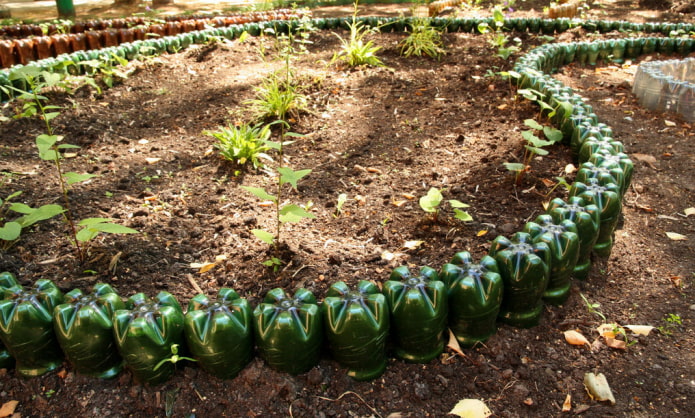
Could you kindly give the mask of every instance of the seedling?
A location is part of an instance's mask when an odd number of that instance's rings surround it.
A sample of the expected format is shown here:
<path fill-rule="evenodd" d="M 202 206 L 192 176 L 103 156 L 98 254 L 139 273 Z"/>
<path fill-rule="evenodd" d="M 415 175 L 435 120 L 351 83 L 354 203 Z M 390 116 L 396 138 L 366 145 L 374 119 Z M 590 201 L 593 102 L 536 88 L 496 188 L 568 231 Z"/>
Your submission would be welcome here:
<path fill-rule="evenodd" d="M 37 208 L 32 208 L 26 204 L 18 203 L 8 203 L 23 192 L 19 191 L 11 194 L 4 199 L 0 199 L 0 230 L 0 248 L 7 250 L 19 239 L 23 230 L 38 222 L 49 219 L 64 212 L 63 208 L 59 205 L 53 204 L 44 205 Z M 10 221 L 5 221 L 8 210 L 23 215 Z"/>
<path fill-rule="evenodd" d="M 361 21 L 357 21 L 358 7 L 358 1 L 354 1 L 354 10 L 351 23 L 348 24 L 350 31 L 350 35 L 349 39 L 344 39 L 335 33 L 335 35 L 340 39 L 342 46 L 341 50 L 333 56 L 331 63 L 342 61 L 350 68 L 362 65 L 377 67 L 384 67 L 383 63 L 375 54 L 382 48 L 379 46 L 375 46 L 371 40 L 365 42 L 365 37 L 369 34 L 376 30 L 376 28 L 367 28 Z"/>
<path fill-rule="evenodd" d="M 437 188 L 430 188 L 427 194 L 421 197 L 419 201 L 420 207 L 426 212 L 432 214 L 433 220 L 436 224 L 438 221 L 438 217 L 440 210 L 440 206 L 443 199 L 442 193 Z M 447 200 L 455 213 L 455 218 L 465 222 L 474 220 L 467 212 L 461 210 L 462 208 L 466 208 L 471 206 L 454 199 Z"/>
<path fill-rule="evenodd" d="M 513 54 L 517 52 L 521 49 L 521 39 L 517 37 L 513 38 L 515 45 L 508 45 L 510 38 L 501 31 L 504 25 L 505 18 L 500 6 L 497 6 L 492 9 L 494 28 L 491 28 L 489 24 L 485 22 L 480 23 L 478 26 L 478 31 L 482 34 L 490 33 L 488 40 L 488 44 L 498 49 L 496 55 L 502 59 L 507 60 Z"/>
<path fill-rule="evenodd" d="M 342 193 L 338 196 L 335 213 L 333 215 L 336 219 L 342 212 L 342 208 L 345 203 L 347 200 L 347 194 L 343 193 Z"/>
<path fill-rule="evenodd" d="M 264 143 L 270 139 L 271 133 L 270 125 L 263 125 L 259 124 L 254 126 L 247 124 L 242 124 L 239 126 L 222 127 L 215 131 L 203 131 L 204 134 L 216 138 L 218 142 L 214 144 L 224 159 L 238 163 L 240 166 L 250 162 L 255 169 L 263 165 L 259 158 L 271 159 L 265 152 L 270 148 Z"/>
<path fill-rule="evenodd" d="M 531 129 L 523 131 L 521 135 L 526 142 L 524 156 L 521 163 L 504 163 L 505 167 L 510 171 L 516 173 L 515 183 L 518 187 L 523 179 L 523 175 L 531 169 L 530 165 L 533 158 L 537 155 L 543 156 L 549 153 L 544 147 L 555 144 L 557 142 L 562 140 L 562 132 L 555 128 L 541 125 L 533 119 L 525 119 L 524 124 Z M 535 133 L 542 132 L 547 140 L 539 138 Z"/>
<path fill-rule="evenodd" d="M 657 327 L 660 333 L 667 336 L 671 336 L 674 330 L 676 330 L 682 325 L 682 321 L 681 317 L 677 314 L 670 313 L 662 320 L 667 323 L 662 326 Z"/>
<path fill-rule="evenodd" d="M 401 54 L 406 57 L 427 55 L 438 60 L 445 52 L 443 45 L 441 31 L 431 25 L 433 19 L 429 18 L 415 18 L 410 25 L 411 31 L 408 37 L 402 41 L 399 45 L 401 49 Z"/>
<path fill-rule="evenodd" d="M 195 362 L 198 360 L 191 358 L 187 357 L 178 355 L 178 350 L 179 344 L 171 344 L 170 350 L 172 355 L 168 358 L 162 359 L 153 369 L 153 371 L 157 371 L 161 366 L 168 362 L 174 364 L 174 365 L 180 361 L 185 360 Z"/>
<path fill-rule="evenodd" d="M 591 303 L 584 295 L 580 293 L 580 295 L 584 302 L 586 306 L 588 311 L 590 314 L 594 314 L 601 318 L 604 323 L 607 321 L 606 316 L 599 310 L 600 306 L 600 304 L 596 302 L 597 303 Z"/>

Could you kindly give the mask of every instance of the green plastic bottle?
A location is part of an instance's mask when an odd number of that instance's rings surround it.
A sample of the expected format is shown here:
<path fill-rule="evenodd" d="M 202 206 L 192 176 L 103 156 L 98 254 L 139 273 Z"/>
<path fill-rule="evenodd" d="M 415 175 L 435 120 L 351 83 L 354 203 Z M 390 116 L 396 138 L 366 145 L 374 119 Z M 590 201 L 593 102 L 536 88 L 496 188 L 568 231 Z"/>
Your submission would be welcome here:
<path fill-rule="evenodd" d="M 234 290 L 227 288 L 221 288 L 218 293 L 216 300 L 211 300 L 201 293 L 190 300 L 185 318 L 184 333 L 191 354 L 198 360 L 198 364 L 207 372 L 221 379 L 232 379 L 249 363 L 253 355 L 253 317 L 251 308 L 247 300 L 240 297 Z"/>
<path fill-rule="evenodd" d="M 576 226 L 579 239 L 579 253 L 575 267 L 573 271 L 573 277 L 582 280 L 586 279 L 590 270 L 591 262 L 590 256 L 598 236 L 600 224 L 600 212 L 597 206 L 593 204 L 588 204 L 580 197 L 574 196 L 565 201 L 559 198 L 553 199 L 548 206 L 547 212 L 553 219 L 557 223 L 567 220 L 572 221 Z"/>
<path fill-rule="evenodd" d="M 373 283 L 366 281 L 360 281 L 355 290 L 351 290 L 344 282 L 338 282 L 333 284 L 328 291 L 322 307 L 326 337 L 331 355 L 341 366 L 348 368 L 348 376 L 361 381 L 371 380 L 380 376 L 385 370 L 387 365 L 386 346 L 390 323 L 388 304 L 385 297 Z"/>
<path fill-rule="evenodd" d="M 598 184 L 603 185 L 610 183 L 614 183 L 619 186 L 622 194 L 623 187 L 625 180 L 625 176 L 623 170 L 616 164 L 604 164 L 604 166 L 598 166 L 589 161 L 588 161 L 581 164 L 576 174 L 575 181 L 587 183 L 590 178 L 594 178 L 598 180 Z"/>
<path fill-rule="evenodd" d="M 504 322 L 517 327 L 529 328 L 538 324 L 542 313 L 543 305 L 542 297 L 546 289 L 549 277 L 550 250 L 547 244 L 543 242 L 534 243 L 532 238 L 528 233 L 518 232 L 509 239 L 503 236 L 498 236 L 493 242 L 488 254 L 495 259 L 504 284 L 504 294 L 499 315 L 499 319 Z"/>
<path fill-rule="evenodd" d="M 418 274 L 412 274 L 407 266 L 399 266 L 393 270 L 388 281 L 383 285 L 383 291 L 388 303 L 391 316 L 391 335 L 395 345 L 395 353 L 398 358 L 414 363 L 426 363 L 439 356 L 443 351 L 445 343 L 448 309 L 446 284 L 439 280 L 438 274 L 433 268 L 425 266 L 421 268 Z"/>
<path fill-rule="evenodd" d="M 570 189 L 569 197 L 576 196 L 580 197 L 590 204 L 594 204 L 599 208 L 600 216 L 600 223 L 598 237 L 593 249 L 596 254 L 603 258 L 608 258 L 611 252 L 613 243 L 613 233 L 618 223 L 622 208 L 620 190 L 619 186 L 613 183 L 600 185 L 598 179 L 588 179 L 588 183 L 574 182 Z"/>
<path fill-rule="evenodd" d="M 504 285 L 495 259 L 489 256 L 485 256 L 476 264 L 469 252 L 460 252 L 455 254 L 451 261 L 442 267 L 440 277 L 448 285 L 449 315 L 449 326 L 461 345 L 470 347 L 480 342 L 484 342 L 497 331 L 496 322 L 500 309 L 504 292 Z"/>
<path fill-rule="evenodd" d="M 522 231 L 529 233 L 532 237 L 534 242 L 543 242 L 547 244 L 550 250 L 549 279 L 543 298 L 545 302 L 555 305 L 560 305 L 566 301 L 569 295 L 571 284 L 571 278 L 579 256 L 579 238 L 577 228 L 573 221 L 565 220 L 556 222 L 550 215 L 544 214 L 539 216 L 532 222 L 527 223 Z"/>
<path fill-rule="evenodd" d="M 119 354 L 114 336 L 112 318 L 115 311 L 124 308 L 124 303 L 112 288 L 107 284 L 99 283 L 94 286 L 91 295 L 84 295 L 78 288 L 65 295 L 64 303 L 56 307 L 53 312 L 54 322 L 54 327 L 58 341 L 66 357 L 78 373 L 99 378 L 111 378 L 117 375 L 122 369 L 123 360 Z"/>
<path fill-rule="evenodd" d="M 8 272 L 2 272 L 0 275 L 0 300 L 4 299 L 5 290 L 18 285 L 15 277 L 12 273 Z M 14 359 L 0 340 L 0 369 L 10 369 L 14 367 L 15 363 Z"/>
<path fill-rule="evenodd" d="M 261 356 L 269 366 L 277 370 L 295 375 L 306 372 L 319 363 L 323 336 L 323 328 L 321 312 L 312 293 L 305 289 L 298 289 L 292 297 L 288 296 L 283 289 L 277 288 L 268 292 L 262 303 L 256 307 L 253 313 L 254 317 L 256 343 Z"/>
<path fill-rule="evenodd" d="M 154 385 L 162 383 L 172 376 L 175 370 L 175 365 L 170 362 L 162 361 L 172 357 L 173 345 L 181 346 L 183 342 L 183 327 L 184 317 L 181 307 L 175 298 L 167 292 L 160 292 L 156 297 L 151 299 L 142 293 L 135 294 L 126 301 L 126 309 L 116 311 L 113 318 L 115 335 L 119 352 L 125 361 L 127 367 L 139 382 Z"/>
<path fill-rule="evenodd" d="M 634 169 L 634 164 L 627 154 L 620 152 L 612 153 L 609 149 L 601 148 L 594 153 L 592 153 L 588 161 L 599 167 L 613 168 L 617 165 L 623 172 L 623 180 L 621 185 L 621 195 L 624 196 L 631 182 Z"/>
<path fill-rule="evenodd" d="M 33 377 L 42 375 L 57 368 L 62 364 L 63 356 L 54 332 L 52 312 L 55 307 L 63 301 L 63 295 L 53 282 L 45 279 L 37 280 L 32 289 L 26 290 L 17 284 L 4 289 L 4 300 L 0 301 L 0 338 L 16 362 L 16 370 L 22 377 Z"/>

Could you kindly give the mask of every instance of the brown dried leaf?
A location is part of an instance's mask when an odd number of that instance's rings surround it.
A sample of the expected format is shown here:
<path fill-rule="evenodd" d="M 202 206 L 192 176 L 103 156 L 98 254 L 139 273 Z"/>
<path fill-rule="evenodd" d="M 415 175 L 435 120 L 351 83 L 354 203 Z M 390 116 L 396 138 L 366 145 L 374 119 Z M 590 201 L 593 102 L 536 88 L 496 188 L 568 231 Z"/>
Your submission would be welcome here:
<path fill-rule="evenodd" d="M 679 240 L 687 240 L 687 237 L 684 235 L 678 233 L 672 232 L 666 232 L 665 234 L 669 239 L 678 241 Z"/>
<path fill-rule="evenodd" d="M 450 414 L 455 415 L 462 418 L 484 418 L 489 417 L 492 413 L 483 401 L 476 399 L 464 399 L 459 401 L 449 413 Z"/>
<path fill-rule="evenodd" d="M 586 373 L 584 377 L 584 385 L 590 397 L 595 400 L 600 401 L 609 401 L 613 405 L 615 405 L 616 401 L 609 386 L 605 376 L 601 373 L 596 375 L 593 373 Z"/>
<path fill-rule="evenodd" d="M 11 416 L 14 412 L 19 402 L 15 400 L 11 400 L 3 404 L 0 408 L 0 418 Z"/>
<path fill-rule="evenodd" d="M 562 412 L 567 412 L 571 411 L 572 406 L 571 399 L 571 394 L 567 394 L 565 401 L 563 403 L 562 408 Z"/>
<path fill-rule="evenodd" d="M 489 232 L 486 230 L 481 230 L 479 231 L 478 231 L 476 235 L 478 236 L 476 237 L 480 237 L 485 235 Z"/>
<path fill-rule="evenodd" d="M 627 345 L 625 341 L 609 337 L 604 337 L 605 339 L 606 345 L 612 348 L 625 350 L 627 349 Z"/>
<path fill-rule="evenodd" d="M 600 336 L 605 337 L 615 338 L 616 334 L 616 330 L 618 330 L 621 328 L 616 324 L 601 324 L 597 329 L 598 332 Z"/>
<path fill-rule="evenodd" d="M 449 349 L 453 351 L 462 357 L 465 357 L 465 355 L 462 351 L 454 333 L 449 328 L 449 341 L 447 347 Z"/>
<path fill-rule="evenodd" d="M 638 335 L 644 336 L 648 336 L 649 334 L 654 328 L 653 326 L 641 325 L 627 325 L 624 327 L 630 329 L 630 331 Z"/>
<path fill-rule="evenodd" d="M 591 345 L 589 341 L 580 333 L 573 330 L 569 330 L 564 332 L 565 339 L 569 344 L 574 345 Z"/>

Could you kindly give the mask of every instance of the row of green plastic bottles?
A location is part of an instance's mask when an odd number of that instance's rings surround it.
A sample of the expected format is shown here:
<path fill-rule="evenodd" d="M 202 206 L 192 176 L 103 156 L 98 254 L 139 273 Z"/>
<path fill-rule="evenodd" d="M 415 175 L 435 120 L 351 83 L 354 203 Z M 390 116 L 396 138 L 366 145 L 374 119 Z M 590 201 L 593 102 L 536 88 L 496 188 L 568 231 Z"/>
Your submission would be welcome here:
<path fill-rule="evenodd" d="M 131 60 L 141 56 L 150 56 L 181 51 L 193 44 L 202 44 L 216 37 L 235 39 L 245 33 L 255 36 L 265 33 L 278 35 L 298 30 L 302 24 L 300 20 L 274 21 L 248 23 L 188 32 L 182 34 L 126 43 L 113 47 L 69 53 L 31 63 L 43 70 L 76 74 L 84 74 L 94 70 L 93 66 L 80 63 L 99 59 L 117 66 L 118 62 L 114 57 Z M 695 24 L 679 23 L 637 23 L 622 21 L 606 21 L 528 18 L 513 18 L 505 20 L 502 30 L 549 34 L 560 33 L 579 25 L 588 31 L 605 33 L 612 31 L 657 33 L 668 35 L 675 31 L 686 33 L 695 31 Z M 620 63 L 623 56 L 627 58 L 639 55 L 635 46 L 631 44 L 626 45 L 621 38 L 591 43 L 565 44 L 567 49 L 577 44 L 577 63 L 595 64 L 598 60 L 609 58 Z M 692 48 L 693 39 L 649 37 L 636 40 L 643 52 L 648 53 L 650 49 L 663 53 L 685 53 Z M 495 24 L 493 18 L 432 18 L 432 24 L 449 32 L 477 32 L 479 24 L 486 23 L 493 28 Z M 385 32 L 401 32 L 409 30 L 414 18 L 378 17 L 357 17 L 364 25 L 378 28 Z M 11 85 L 22 90 L 27 89 L 21 79 L 12 75 L 22 66 L 18 65 L 0 72 L 0 101 L 5 101 L 14 94 L 12 90 L 2 87 Z M 320 30 L 349 29 L 353 17 L 311 19 L 312 25 Z"/>

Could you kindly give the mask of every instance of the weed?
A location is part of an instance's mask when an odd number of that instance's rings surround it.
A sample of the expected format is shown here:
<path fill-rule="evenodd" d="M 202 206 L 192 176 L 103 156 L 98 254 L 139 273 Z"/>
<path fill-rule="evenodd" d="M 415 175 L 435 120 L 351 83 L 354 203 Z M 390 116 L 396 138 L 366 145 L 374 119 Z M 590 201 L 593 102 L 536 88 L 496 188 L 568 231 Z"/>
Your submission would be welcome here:
<path fill-rule="evenodd" d="M 601 318 L 604 323 L 607 321 L 606 316 L 599 310 L 600 306 L 600 304 L 596 302 L 597 303 L 591 303 L 584 295 L 580 293 L 580 295 L 584 302 L 586 306 L 589 313 L 589 314 L 593 314 L 596 315 Z"/>
<path fill-rule="evenodd" d="M 167 358 L 161 360 L 153 369 L 153 371 L 156 371 L 167 362 L 174 364 L 174 365 L 180 361 L 186 360 L 194 362 L 198 360 L 191 358 L 187 357 L 178 355 L 178 350 L 179 344 L 172 344 L 170 348 L 171 356 Z"/>
<path fill-rule="evenodd" d="M 263 165 L 258 158 L 264 157 L 270 159 L 265 153 L 269 148 L 265 143 L 270 139 L 271 135 L 270 125 L 258 125 L 252 126 L 248 124 L 242 124 L 239 126 L 222 127 L 215 131 L 204 131 L 203 134 L 216 138 L 218 142 L 214 145 L 219 151 L 224 159 L 235 162 L 241 165 L 245 165 L 249 161 L 255 169 Z"/>
<path fill-rule="evenodd" d="M 502 32 L 505 19 L 503 12 L 500 6 L 495 6 L 492 10 L 494 28 L 491 28 L 489 24 L 485 22 L 480 23 L 478 26 L 478 31 L 482 34 L 491 33 L 488 37 L 488 44 L 498 49 L 497 50 L 497 56 L 505 60 L 509 59 L 510 56 L 520 50 L 522 41 L 518 38 L 513 38 L 514 45 L 509 45 L 510 38 Z"/>
<path fill-rule="evenodd" d="M 347 200 L 347 194 L 343 193 L 342 193 L 338 196 L 335 213 L 333 215 L 336 219 L 342 212 L 342 208 L 345 203 Z"/>
<path fill-rule="evenodd" d="M 441 56 L 445 53 L 442 40 L 441 31 L 431 25 L 433 19 L 429 18 L 415 18 L 411 24 L 411 31 L 409 36 L 400 43 L 401 53 L 405 57 L 426 55 L 432 58 L 439 60 Z"/>
<path fill-rule="evenodd" d="M 562 140 L 562 132 L 555 128 L 541 125 L 533 119 L 525 119 L 524 124 L 531 129 L 523 131 L 521 135 L 526 142 L 524 156 L 521 163 L 504 163 L 505 167 L 510 171 L 516 173 L 515 184 L 520 186 L 524 173 L 530 171 L 530 163 L 537 154 L 543 156 L 549 153 L 544 147 L 555 144 L 557 142 Z M 541 139 L 535 133 L 542 132 L 547 140 Z"/>
<path fill-rule="evenodd" d="M 679 314 L 669 313 L 663 320 L 666 324 L 658 327 L 657 326 L 657 330 L 663 335 L 667 336 L 671 336 L 674 330 L 678 330 L 678 329 L 682 324 L 682 319 Z"/>
<path fill-rule="evenodd" d="M 441 191 L 435 188 L 430 188 L 427 194 L 419 199 L 420 207 L 426 212 L 432 215 L 434 223 L 437 223 L 440 210 L 440 206 L 443 199 Z M 470 206 L 457 200 L 452 199 L 448 201 L 455 214 L 455 218 L 465 222 L 474 220 L 467 212 L 460 210 Z"/>
<path fill-rule="evenodd" d="M 4 200 L 0 198 L 0 222 L 4 222 L 0 228 L 0 248 L 7 251 L 20 237 L 23 230 L 36 223 L 56 216 L 64 212 L 63 208 L 59 205 L 53 204 L 44 205 L 35 209 L 23 203 L 11 203 L 9 202 L 23 193 L 18 191 L 7 196 Z M 5 218 L 8 214 L 8 210 L 22 215 L 15 219 L 5 222 Z"/>
<path fill-rule="evenodd" d="M 362 22 L 356 19 L 358 12 L 358 1 L 354 1 L 354 10 L 351 23 L 347 24 L 350 29 L 350 35 L 349 39 L 345 39 L 336 34 L 335 35 L 340 39 L 342 46 L 341 50 L 333 56 L 331 63 L 339 61 L 344 61 L 347 66 L 352 68 L 357 66 L 364 65 L 376 67 L 384 67 L 383 63 L 375 54 L 382 48 L 379 46 L 375 46 L 372 40 L 365 41 L 365 37 L 377 29 L 375 28 L 369 28 Z"/>

